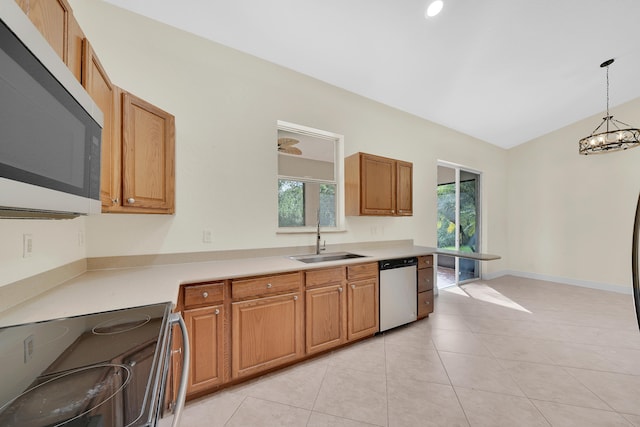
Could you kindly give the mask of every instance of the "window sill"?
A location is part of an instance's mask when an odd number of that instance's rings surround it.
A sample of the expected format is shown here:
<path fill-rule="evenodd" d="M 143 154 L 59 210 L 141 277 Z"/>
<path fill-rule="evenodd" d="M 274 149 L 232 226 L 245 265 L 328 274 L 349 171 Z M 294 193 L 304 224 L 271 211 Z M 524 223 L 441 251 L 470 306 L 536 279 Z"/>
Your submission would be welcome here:
<path fill-rule="evenodd" d="M 276 234 L 317 234 L 317 227 L 300 227 L 292 229 L 283 228 L 279 228 L 276 230 Z M 333 233 L 341 233 L 348 231 L 344 228 L 332 227 L 320 227 L 320 234 Z"/>

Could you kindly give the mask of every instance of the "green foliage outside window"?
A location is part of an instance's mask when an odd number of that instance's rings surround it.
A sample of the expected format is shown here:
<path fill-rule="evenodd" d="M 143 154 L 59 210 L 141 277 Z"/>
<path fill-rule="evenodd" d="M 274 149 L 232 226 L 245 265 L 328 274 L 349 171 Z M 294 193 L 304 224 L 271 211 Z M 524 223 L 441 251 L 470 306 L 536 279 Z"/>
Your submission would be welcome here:
<path fill-rule="evenodd" d="M 299 227 L 305 225 L 304 216 L 304 182 L 285 180 L 278 180 L 278 223 L 279 227 Z"/>
<path fill-rule="evenodd" d="M 460 227 L 456 227 L 455 220 L 456 199 L 455 188 L 455 184 L 445 184 L 439 185 L 437 190 L 438 204 L 437 236 L 439 248 L 455 248 L 455 234 L 457 230 L 460 234 L 460 250 L 466 247 L 475 252 L 475 244 L 476 222 L 477 218 L 476 209 L 476 180 L 468 180 L 460 183 Z"/>

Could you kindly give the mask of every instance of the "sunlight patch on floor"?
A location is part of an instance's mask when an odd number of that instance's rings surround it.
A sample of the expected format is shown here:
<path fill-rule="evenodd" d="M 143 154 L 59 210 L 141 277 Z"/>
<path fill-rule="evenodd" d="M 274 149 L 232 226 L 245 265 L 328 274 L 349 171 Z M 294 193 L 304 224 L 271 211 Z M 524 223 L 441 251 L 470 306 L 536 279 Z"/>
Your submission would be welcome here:
<path fill-rule="evenodd" d="M 440 290 L 462 296 L 470 297 L 474 299 L 512 309 L 528 313 L 532 313 L 531 312 L 516 302 L 507 297 L 488 285 L 481 283 L 470 283 L 457 287 L 453 287 L 442 289 Z"/>

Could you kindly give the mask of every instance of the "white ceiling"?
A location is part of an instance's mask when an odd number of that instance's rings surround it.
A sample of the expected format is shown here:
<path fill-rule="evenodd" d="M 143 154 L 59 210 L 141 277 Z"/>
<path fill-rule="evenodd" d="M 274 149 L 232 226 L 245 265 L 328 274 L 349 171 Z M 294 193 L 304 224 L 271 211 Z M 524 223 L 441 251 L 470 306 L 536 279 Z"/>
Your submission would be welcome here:
<path fill-rule="evenodd" d="M 430 0 L 105 0 L 113 4 L 275 63 L 505 148 L 515 146 L 606 109 L 605 72 L 598 65 L 609 57 L 617 60 L 610 68 L 610 95 L 612 107 L 640 96 L 640 37 L 639 33 L 640 0 L 446 0 L 442 14 L 425 20 L 424 11 Z M 640 126 L 639 117 L 615 117 L 632 125 Z"/>

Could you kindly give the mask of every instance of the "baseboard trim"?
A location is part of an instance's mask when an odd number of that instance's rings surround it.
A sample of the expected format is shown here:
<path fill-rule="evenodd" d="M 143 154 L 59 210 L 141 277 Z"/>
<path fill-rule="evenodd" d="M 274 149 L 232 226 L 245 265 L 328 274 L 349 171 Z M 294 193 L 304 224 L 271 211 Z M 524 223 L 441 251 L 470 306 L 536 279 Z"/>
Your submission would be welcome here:
<path fill-rule="evenodd" d="M 490 280 L 509 275 L 519 277 L 553 282 L 575 286 L 607 291 L 630 295 L 632 295 L 633 291 L 631 287 L 625 287 L 604 283 L 555 276 L 512 270 L 499 270 L 501 271 L 483 275 L 483 279 Z"/>

